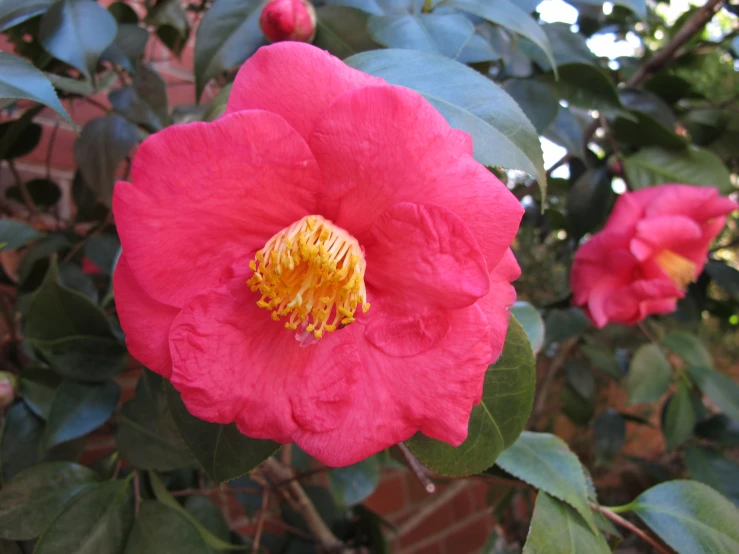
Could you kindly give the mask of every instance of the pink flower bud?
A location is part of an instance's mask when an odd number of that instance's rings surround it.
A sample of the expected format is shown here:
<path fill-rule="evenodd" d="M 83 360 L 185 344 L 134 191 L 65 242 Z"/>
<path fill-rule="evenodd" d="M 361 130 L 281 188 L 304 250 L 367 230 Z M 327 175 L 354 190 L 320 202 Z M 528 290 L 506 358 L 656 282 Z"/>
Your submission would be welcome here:
<path fill-rule="evenodd" d="M 263 33 L 270 42 L 287 41 L 312 42 L 315 35 L 316 25 L 316 14 L 313 5 L 307 0 L 272 0 L 265 5 L 260 16 L 260 26 Z"/>
<path fill-rule="evenodd" d="M 9 406 L 13 401 L 15 397 L 17 378 L 12 374 L 0 371 L 0 410 L 1 410 Z"/>

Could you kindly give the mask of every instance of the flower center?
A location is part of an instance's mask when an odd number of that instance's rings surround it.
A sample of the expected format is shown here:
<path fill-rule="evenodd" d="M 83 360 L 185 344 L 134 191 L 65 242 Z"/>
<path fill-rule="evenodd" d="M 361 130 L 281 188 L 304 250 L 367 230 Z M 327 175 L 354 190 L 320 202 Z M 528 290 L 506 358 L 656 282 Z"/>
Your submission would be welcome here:
<path fill-rule="evenodd" d="M 367 301 L 364 279 L 366 264 L 362 250 L 357 240 L 345 231 L 319 215 L 309 215 L 274 235 L 256 255 L 249 265 L 255 274 L 246 282 L 250 289 L 261 294 L 257 305 L 272 312 L 272 319 L 279 322 L 281 317 L 286 317 L 285 328 L 292 330 L 305 330 L 319 340 L 325 332 L 332 332 L 355 321 L 355 312 L 360 307 L 365 314 L 371 306 Z"/>
<path fill-rule="evenodd" d="M 695 280 L 695 273 L 696 265 L 689 260 L 669 250 L 663 250 L 656 256 L 656 261 L 674 283 L 678 287 L 683 290 L 687 289 L 688 285 Z"/>

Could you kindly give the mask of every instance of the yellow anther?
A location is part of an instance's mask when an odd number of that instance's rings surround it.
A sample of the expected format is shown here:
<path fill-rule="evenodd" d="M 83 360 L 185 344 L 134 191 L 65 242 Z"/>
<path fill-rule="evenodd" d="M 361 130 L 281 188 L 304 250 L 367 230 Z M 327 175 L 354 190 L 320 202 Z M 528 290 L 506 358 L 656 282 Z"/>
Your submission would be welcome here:
<path fill-rule="evenodd" d="M 249 263 L 249 267 L 252 271 L 256 271 L 256 260 L 251 260 Z"/>
<path fill-rule="evenodd" d="M 656 261 L 677 287 L 683 290 L 687 289 L 688 285 L 696 279 L 696 264 L 689 260 L 669 250 L 662 250 L 656 257 Z"/>

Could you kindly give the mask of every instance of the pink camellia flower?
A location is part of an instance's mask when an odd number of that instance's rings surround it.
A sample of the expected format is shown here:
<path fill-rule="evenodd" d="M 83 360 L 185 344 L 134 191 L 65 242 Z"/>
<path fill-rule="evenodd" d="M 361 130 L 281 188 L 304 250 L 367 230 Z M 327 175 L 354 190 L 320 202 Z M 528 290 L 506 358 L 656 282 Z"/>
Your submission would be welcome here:
<path fill-rule="evenodd" d="M 145 140 L 134 158 L 131 183 L 121 182 L 115 187 L 114 212 L 123 248 L 115 275 L 116 305 L 131 353 L 153 370 L 170 379 L 190 412 L 201 419 L 224 424 L 234 422 L 246 436 L 295 444 L 330 466 L 352 464 L 418 432 L 458 446 L 465 439 L 472 406 L 480 402 L 485 370 L 501 353 L 515 291 L 510 283 L 521 273 L 509 246 L 516 233 L 523 209 L 506 187 L 473 158 L 471 136 L 454 129 L 420 94 L 354 70 L 320 49 L 302 43 L 286 42 L 261 48 L 238 72 L 224 117 L 210 123 L 191 123 L 169 127 Z"/>
<path fill-rule="evenodd" d="M 8 372 L 0 371 L 0 411 L 10 406 L 15 398 L 17 385 L 17 380 L 16 376 Z"/>
<path fill-rule="evenodd" d="M 263 7 L 259 21 L 261 30 L 267 39 L 271 42 L 289 41 L 312 42 L 316 31 L 316 12 L 310 0 L 272 0 Z"/>
<path fill-rule="evenodd" d="M 684 297 L 687 286 L 699 276 L 706 262 L 709 245 L 725 224 L 725 216 L 739 207 L 733 200 L 719 196 L 716 188 L 672 184 L 657 186 L 623 194 L 618 200 L 603 230 L 595 235 L 577 251 L 571 273 L 571 287 L 574 293 L 573 302 L 584 309 L 596 326 L 603 327 L 609 322 L 631 325 L 636 324 L 650 314 L 665 314 L 675 311 L 677 300 Z"/>

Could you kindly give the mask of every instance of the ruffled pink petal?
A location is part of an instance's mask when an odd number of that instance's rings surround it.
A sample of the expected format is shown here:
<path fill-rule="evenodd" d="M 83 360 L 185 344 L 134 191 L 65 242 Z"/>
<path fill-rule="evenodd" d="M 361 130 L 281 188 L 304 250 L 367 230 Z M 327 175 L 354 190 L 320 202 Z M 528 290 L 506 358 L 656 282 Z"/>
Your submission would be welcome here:
<path fill-rule="evenodd" d="M 708 260 L 708 252 L 710 245 L 723 228 L 727 218 L 722 216 L 720 217 L 715 217 L 701 225 L 701 231 L 702 235 L 699 239 L 679 245 L 674 247 L 674 252 L 688 259 L 696 264 L 696 276 L 701 273 L 705 264 Z"/>
<path fill-rule="evenodd" d="M 151 136 L 139 147 L 133 163 L 131 183 L 118 183 L 115 189 L 113 206 L 117 227 L 131 270 L 145 291 L 161 302 L 182 308 L 194 294 L 219 286 L 223 281 L 223 274 L 234 262 L 261 247 L 275 233 L 309 213 L 315 213 L 316 196 L 320 183 L 320 174 L 314 159 L 303 139 L 279 116 L 264 111 L 245 111 L 229 115 L 211 123 L 194 123 L 171 126 Z"/>
<path fill-rule="evenodd" d="M 435 205 L 404 202 L 392 206 L 379 217 L 371 231 L 371 238 L 365 246 L 367 264 L 366 281 L 368 285 L 383 291 L 385 295 L 401 296 L 408 304 L 431 305 L 448 309 L 455 309 L 471 305 L 479 298 L 487 294 L 489 289 L 489 278 L 486 263 L 475 238 L 462 220 L 447 209 Z"/>
<path fill-rule="evenodd" d="M 365 88 L 345 93 L 319 119 L 308 142 L 322 170 L 325 185 L 323 191 L 328 198 L 324 206 L 329 219 L 350 232 L 362 242 L 366 240 L 374 223 L 388 207 L 400 202 L 420 202 L 442 206 L 459 216 L 471 231 L 485 257 L 488 267 L 494 267 L 506 251 L 517 231 L 524 209 L 507 188 L 489 171 L 470 155 L 469 138 L 452 128 L 433 106 L 418 93 L 402 87 L 386 86 Z"/>
<path fill-rule="evenodd" d="M 645 206 L 645 215 L 648 217 L 662 215 L 682 215 L 694 219 L 708 219 L 702 215 L 710 213 L 710 205 L 719 199 L 719 192 L 717 188 L 677 184 L 665 184 L 654 188 L 659 190 L 659 194 Z"/>
<path fill-rule="evenodd" d="M 636 234 L 630 244 L 630 251 L 638 260 L 644 260 L 658 253 L 662 250 L 672 250 L 676 247 L 700 239 L 702 235 L 701 227 L 693 220 L 687 217 L 679 215 L 662 215 L 658 216 L 646 217 L 636 224 Z"/>
<path fill-rule="evenodd" d="M 353 89 L 386 84 L 384 80 L 369 75 L 351 68 L 327 52 L 311 45 L 295 42 L 283 42 L 260 48 L 239 70 L 229 97 L 226 113 L 255 109 L 270 111 L 281 116 L 305 138 L 309 136 L 319 115 L 330 106 L 338 96 Z"/>
<path fill-rule="evenodd" d="M 649 280 L 637 280 L 620 289 L 608 297 L 605 304 L 605 312 L 609 321 L 628 325 L 632 325 L 642 320 L 649 314 L 648 310 L 649 306 L 663 308 L 667 305 L 666 301 L 684 297 L 684 293 L 679 289 L 668 279 L 651 279 Z"/>
<path fill-rule="evenodd" d="M 490 360 L 489 328 L 481 309 L 476 305 L 440 314 L 428 311 L 414 315 L 419 323 L 408 322 L 409 314 L 402 312 L 395 302 L 373 301 L 366 327 L 359 321 L 341 331 L 357 335 L 362 365 L 357 386 L 358 393 L 353 397 L 351 410 L 338 427 L 325 433 L 316 433 L 301 429 L 295 434 L 295 442 L 305 451 L 330 466 L 342 466 L 355 463 L 411 436 L 419 430 L 428 436 L 457 445 L 466 438 L 470 413 Z M 382 332 L 381 325 L 372 324 L 372 319 L 379 318 L 382 324 L 389 324 L 394 317 L 402 317 L 405 323 L 396 327 L 411 327 L 410 333 L 424 334 L 425 321 L 430 321 L 430 326 L 439 327 L 442 316 L 448 320 L 448 333 L 434 345 L 412 356 L 396 357 L 397 349 L 389 337 L 378 338 L 375 333 Z M 397 342 L 404 342 L 406 337 L 398 337 Z"/>
<path fill-rule="evenodd" d="M 644 212 L 648 203 L 661 194 L 660 187 L 650 187 L 632 192 L 627 192 L 619 196 L 609 217 L 605 227 L 607 229 L 618 229 L 624 231 L 636 224 L 639 219 L 643 217 Z"/>
<path fill-rule="evenodd" d="M 252 438 L 269 439 L 284 443 L 290 442 L 298 429 L 321 433 L 337 428 L 354 404 L 355 390 L 361 368 L 358 350 L 350 333 L 337 332 L 307 347 L 301 347 L 293 332 L 285 329 L 282 323 L 273 321 L 267 311 L 256 306 L 257 296 L 239 279 L 220 288 L 193 298 L 177 318 L 170 333 L 170 345 L 172 356 L 172 384 L 180 391 L 184 403 L 193 415 L 210 422 L 227 423 L 235 421 L 242 432 Z"/>
<path fill-rule="evenodd" d="M 126 343 L 131 355 L 153 371 L 167 378 L 171 376 L 171 360 L 168 341 L 169 332 L 175 318 L 180 311 L 179 309 L 159 302 L 148 295 L 141 287 L 133 275 L 127 261 L 126 255 L 122 254 L 117 263 L 113 280 L 117 314 L 126 337 Z"/>

